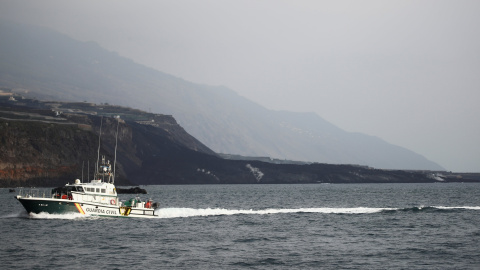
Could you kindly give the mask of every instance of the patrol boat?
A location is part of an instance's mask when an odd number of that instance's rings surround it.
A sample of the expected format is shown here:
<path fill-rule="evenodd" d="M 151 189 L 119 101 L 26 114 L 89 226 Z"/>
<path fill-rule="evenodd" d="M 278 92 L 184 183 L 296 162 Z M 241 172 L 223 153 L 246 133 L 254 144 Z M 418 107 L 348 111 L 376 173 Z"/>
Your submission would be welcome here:
<path fill-rule="evenodd" d="M 79 213 L 83 215 L 117 217 L 135 217 L 150 218 L 155 217 L 155 209 L 159 207 L 159 203 L 154 203 L 151 199 L 144 201 L 137 197 L 124 202 L 120 201 L 114 184 L 115 176 L 115 171 L 112 172 L 112 166 L 109 161 L 105 161 L 105 156 L 103 156 L 100 166 L 97 159 L 97 168 L 93 179 L 88 183 L 82 183 L 81 179 L 76 179 L 73 184 L 68 184 L 51 190 L 50 194 L 41 193 L 38 189 L 22 190 L 15 197 L 24 207 L 28 213 L 34 213 L 38 214 L 43 212 L 52 214 Z M 116 156 L 116 147 L 115 145 L 115 158 Z M 117 125 L 117 135 L 118 133 L 118 123 Z M 100 128 L 100 137 L 101 135 L 101 126 Z"/>
<path fill-rule="evenodd" d="M 43 193 L 37 189 L 23 190 L 15 197 L 24 207 L 28 213 L 39 213 L 43 212 L 52 214 L 79 213 L 83 215 L 118 217 L 139 217 L 148 218 L 155 217 L 155 210 L 160 205 L 157 203 L 153 203 L 151 199 L 143 201 L 138 197 L 122 202 L 119 200 L 113 180 L 113 175 L 110 162 L 105 162 L 105 157 L 102 157 L 102 163 L 97 173 L 95 179 L 87 183 L 83 183 L 77 178 L 73 184 L 66 184 L 65 186 L 52 189 L 50 194 Z"/>

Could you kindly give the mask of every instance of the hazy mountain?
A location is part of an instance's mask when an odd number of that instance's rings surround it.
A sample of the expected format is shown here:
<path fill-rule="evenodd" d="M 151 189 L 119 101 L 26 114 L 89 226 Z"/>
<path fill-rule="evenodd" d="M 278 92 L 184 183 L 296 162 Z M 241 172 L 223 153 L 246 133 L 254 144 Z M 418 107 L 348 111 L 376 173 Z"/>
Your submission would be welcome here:
<path fill-rule="evenodd" d="M 91 42 L 79 42 L 59 33 L 42 28 L 15 24 L 2 21 L 0 25 L 0 86 L 12 88 L 19 92 L 28 90 L 29 94 L 38 98 L 115 104 L 129 106 L 154 112 L 173 115 L 178 122 L 191 134 L 216 152 L 255 156 L 269 156 L 274 158 L 316 162 L 358 164 L 390 169 L 421 169 L 442 170 L 439 165 L 407 149 L 389 144 L 378 138 L 362 134 L 345 132 L 313 113 L 298 113 L 269 110 L 238 95 L 233 91 L 225 87 L 216 87 L 196 84 L 146 67 L 108 51 Z"/>

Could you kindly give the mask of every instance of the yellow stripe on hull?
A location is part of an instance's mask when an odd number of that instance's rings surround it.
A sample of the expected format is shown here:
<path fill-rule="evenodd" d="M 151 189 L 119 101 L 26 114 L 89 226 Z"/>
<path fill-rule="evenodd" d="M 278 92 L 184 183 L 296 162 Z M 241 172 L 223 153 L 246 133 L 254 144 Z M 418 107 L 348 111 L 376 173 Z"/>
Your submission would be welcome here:
<path fill-rule="evenodd" d="M 74 203 L 77 209 L 81 214 L 85 215 L 85 213 L 83 209 L 81 207 L 79 203 Z"/>

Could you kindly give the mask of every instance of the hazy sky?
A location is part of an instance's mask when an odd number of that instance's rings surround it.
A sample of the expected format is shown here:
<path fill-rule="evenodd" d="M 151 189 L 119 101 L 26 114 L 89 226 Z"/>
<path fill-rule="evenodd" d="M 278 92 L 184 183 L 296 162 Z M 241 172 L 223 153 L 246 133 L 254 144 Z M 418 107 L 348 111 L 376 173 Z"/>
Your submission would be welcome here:
<path fill-rule="evenodd" d="M 140 63 L 193 82 L 227 86 L 242 95 L 270 109 L 305 112 L 312 111 L 343 129 L 377 136 L 391 143 L 408 148 L 440 164 L 448 170 L 480 172 L 480 1 L 449 0 L 395 1 L 340 1 L 224 0 L 176 0 L 168 1 L 154 0 L 132 1 L 110 0 L 55 1 L 47 0 L 38 1 L 0 0 L 0 17 L 10 20 L 49 27 L 82 41 L 95 41 L 103 47 Z"/>

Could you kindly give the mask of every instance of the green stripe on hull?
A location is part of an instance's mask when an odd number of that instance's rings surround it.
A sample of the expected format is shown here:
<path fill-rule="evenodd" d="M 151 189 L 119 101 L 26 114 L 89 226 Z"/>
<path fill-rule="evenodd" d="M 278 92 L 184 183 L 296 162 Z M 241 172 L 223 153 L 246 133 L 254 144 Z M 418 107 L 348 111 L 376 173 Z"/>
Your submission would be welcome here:
<path fill-rule="evenodd" d="M 38 214 L 39 213 L 44 212 L 52 214 L 60 214 L 72 212 L 75 213 L 80 213 L 73 202 L 59 201 L 36 200 L 28 199 L 18 199 L 27 211 L 29 213 L 34 213 Z"/>

